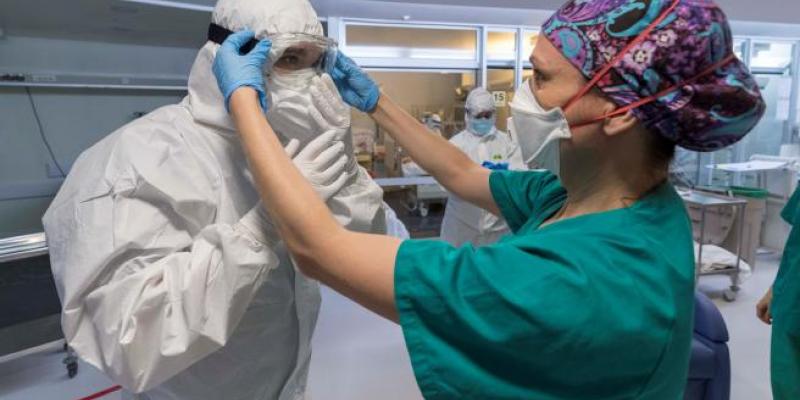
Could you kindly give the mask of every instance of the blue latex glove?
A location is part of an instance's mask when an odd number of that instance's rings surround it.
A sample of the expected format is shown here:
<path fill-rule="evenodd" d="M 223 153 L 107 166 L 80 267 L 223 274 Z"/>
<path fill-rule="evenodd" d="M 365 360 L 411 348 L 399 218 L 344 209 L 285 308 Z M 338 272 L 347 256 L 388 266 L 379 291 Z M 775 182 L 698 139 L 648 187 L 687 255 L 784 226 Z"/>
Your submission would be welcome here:
<path fill-rule="evenodd" d="M 509 163 L 496 163 L 489 161 L 485 161 L 482 163 L 482 167 L 486 168 L 493 171 L 508 171 L 510 166 Z"/>
<path fill-rule="evenodd" d="M 335 83 L 343 99 L 351 106 L 363 112 L 370 113 L 374 111 L 377 106 L 380 95 L 380 91 L 376 83 L 351 59 L 345 55 L 339 52 L 335 63 L 329 72 Z"/>
<path fill-rule="evenodd" d="M 230 98 L 236 89 L 245 86 L 251 87 L 258 92 L 260 104 L 266 113 L 267 105 L 264 76 L 264 66 L 267 60 L 272 44 L 270 40 L 262 40 L 247 54 L 241 54 L 241 48 L 256 35 L 251 31 L 242 31 L 230 35 L 221 46 L 218 51 L 213 66 L 213 71 L 220 89 L 224 96 L 226 108 L 230 111 L 229 104 Z"/>

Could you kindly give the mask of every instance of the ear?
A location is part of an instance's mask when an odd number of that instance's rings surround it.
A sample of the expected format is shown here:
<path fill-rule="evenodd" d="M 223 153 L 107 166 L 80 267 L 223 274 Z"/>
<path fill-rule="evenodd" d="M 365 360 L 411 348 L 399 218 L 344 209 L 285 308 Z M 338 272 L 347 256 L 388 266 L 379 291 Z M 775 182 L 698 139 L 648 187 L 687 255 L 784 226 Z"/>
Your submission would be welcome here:
<path fill-rule="evenodd" d="M 639 124 L 639 120 L 629 111 L 623 115 L 607 118 L 604 122 L 603 127 L 604 133 L 608 136 L 614 136 L 622 134 L 631 130 Z M 609 113 L 614 111 L 612 109 Z"/>

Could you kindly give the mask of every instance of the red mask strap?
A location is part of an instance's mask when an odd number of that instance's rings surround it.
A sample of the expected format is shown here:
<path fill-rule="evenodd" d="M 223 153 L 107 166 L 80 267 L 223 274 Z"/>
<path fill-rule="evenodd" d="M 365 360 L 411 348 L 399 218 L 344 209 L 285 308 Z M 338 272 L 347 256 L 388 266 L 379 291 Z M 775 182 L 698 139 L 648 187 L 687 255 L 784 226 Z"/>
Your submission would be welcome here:
<path fill-rule="evenodd" d="M 654 29 L 660 25 L 679 4 L 681 0 L 675 0 L 672 5 L 668 8 L 655 20 L 633 40 L 594 76 L 573 98 L 569 100 L 563 108 L 565 112 L 579 100 L 591 91 L 597 84 L 603 78 L 635 47 L 642 43 L 650 34 Z"/>
<path fill-rule="evenodd" d="M 593 124 L 604 120 L 610 118 L 623 115 L 634 109 L 653 102 L 678 90 L 685 86 L 690 85 L 707 76 L 736 59 L 736 54 L 730 54 L 729 56 L 709 67 L 699 74 L 692 78 L 679 83 L 659 92 L 655 94 L 620 108 L 610 113 L 586 122 L 569 126 L 572 128 L 578 128 Z"/>

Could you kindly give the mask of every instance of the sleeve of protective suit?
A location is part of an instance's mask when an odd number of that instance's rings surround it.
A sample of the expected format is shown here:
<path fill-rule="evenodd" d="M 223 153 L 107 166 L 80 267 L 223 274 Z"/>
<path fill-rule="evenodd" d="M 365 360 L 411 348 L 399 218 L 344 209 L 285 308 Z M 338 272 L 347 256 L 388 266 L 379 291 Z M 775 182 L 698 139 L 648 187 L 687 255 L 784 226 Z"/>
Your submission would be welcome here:
<path fill-rule="evenodd" d="M 310 116 L 316 123 L 320 132 L 336 129 L 343 134 L 336 140 L 341 140 L 345 145 L 345 151 L 348 157 L 348 167 L 347 171 L 349 178 L 343 189 L 334 195 L 327 203 L 338 222 L 350 230 L 367 233 L 386 234 L 386 219 L 382 208 L 383 198 L 383 191 L 371 178 L 365 169 L 359 166 L 355 157 L 351 127 L 350 109 L 341 98 L 330 76 L 324 75 L 313 80 L 310 90 L 314 107 L 308 109 Z"/>
<path fill-rule="evenodd" d="M 44 218 L 51 252 L 52 266 L 63 307 L 62 324 L 67 342 L 87 362 L 103 371 L 115 382 L 134 392 L 142 392 L 159 385 L 225 345 L 237 326 L 257 290 L 278 261 L 271 248 L 278 239 L 255 208 L 238 223 L 230 225 L 213 225 L 216 195 L 197 172 L 173 173 L 175 168 L 190 170 L 198 165 L 174 166 L 187 160 L 175 155 L 176 162 L 158 166 L 163 174 L 134 175 L 129 178 L 114 179 L 114 184 L 79 173 L 69 181 Z M 75 191 L 70 185 L 83 186 Z"/>
<path fill-rule="evenodd" d="M 386 234 L 386 222 L 384 212 L 382 208 L 383 198 L 383 191 L 372 179 L 366 170 L 358 165 L 354 158 L 351 158 L 350 177 L 345 187 L 332 197 L 327 203 L 337 221 L 348 229 L 356 232 Z M 349 133 L 345 140 L 353 141 Z"/>

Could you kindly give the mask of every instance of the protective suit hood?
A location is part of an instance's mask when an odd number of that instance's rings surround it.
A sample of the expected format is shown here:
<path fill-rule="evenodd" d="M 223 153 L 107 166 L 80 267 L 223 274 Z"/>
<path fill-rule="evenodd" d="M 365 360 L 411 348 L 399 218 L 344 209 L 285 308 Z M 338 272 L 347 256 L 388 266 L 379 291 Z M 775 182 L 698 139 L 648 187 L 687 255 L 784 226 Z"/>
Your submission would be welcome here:
<path fill-rule="evenodd" d="M 212 15 L 212 22 L 233 31 L 248 29 L 254 32 L 257 38 L 263 38 L 269 35 L 281 33 L 302 33 L 320 36 L 324 35 L 323 28 L 315 11 L 308 0 L 219 0 Z"/>
<path fill-rule="evenodd" d="M 489 91 L 481 87 L 479 87 L 472 90 L 468 96 L 466 101 L 465 108 L 473 115 L 485 112 L 496 112 L 496 107 L 493 96 Z"/>
<path fill-rule="evenodd" d="M 324 32 L 317 15 L 309 1 L 305 0 L 219 0 L 212 15 L 212 22 L 233 31 L 248 29 L 255 32 L 257 38 L 283 33 L 302 33 L 323 36 Z M 233 134 L 235 130 L 235 124 L 225 109 L 223 97 L 219 90 L 212 68 L 219 45 L 208 41 L 200 51 L 191 70 L 189 78 L 189 95 L 183 102 L 190 110 L 196 121 Z"/>

